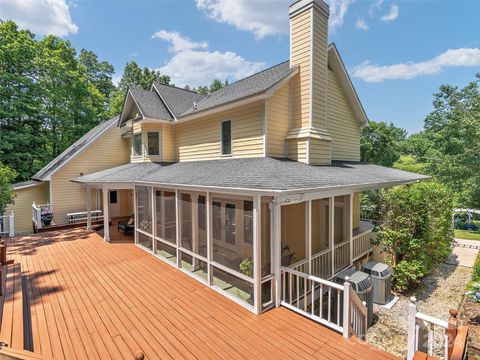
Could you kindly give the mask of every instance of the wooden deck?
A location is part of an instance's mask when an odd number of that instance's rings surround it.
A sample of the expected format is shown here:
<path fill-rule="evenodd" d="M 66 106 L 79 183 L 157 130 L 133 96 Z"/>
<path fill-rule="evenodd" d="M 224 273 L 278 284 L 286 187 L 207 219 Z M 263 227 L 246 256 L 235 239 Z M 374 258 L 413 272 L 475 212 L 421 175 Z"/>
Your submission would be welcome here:
<path fill-rule="evenodd" d="M 7 289 L 0 333 L 0 339 L 13 349 L 21 350 L 23 346 L 44 358 L 67 359 L 131 359 L 141 350 L 147 359 L 314 359 L 395 359 L 395 357 L 373 346 L 355 339 L 346 340 L 340 335 L 284 308 L 275 309 L 256 316 L 203 284 L 129 243 L 104 243 L 101 237 L 95 233 L 79 229 L 9 239 L 8 257 L 16 262 L 7 266 Z"/>

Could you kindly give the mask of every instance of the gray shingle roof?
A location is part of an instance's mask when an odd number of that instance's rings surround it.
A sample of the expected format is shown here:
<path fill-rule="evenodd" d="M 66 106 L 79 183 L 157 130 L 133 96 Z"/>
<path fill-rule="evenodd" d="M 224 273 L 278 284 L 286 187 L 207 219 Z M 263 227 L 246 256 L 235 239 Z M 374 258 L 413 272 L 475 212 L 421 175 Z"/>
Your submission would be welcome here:
<path fill-rule="evenodd" d="M 28 180 L 30 181 L 26 181 L 13 184 L 13 189 L 16 190 L 24 188 L 27 188 L 35 186 L 42 184 L 43 183 L 38 181 L 32 180 Z"/>
<path fill-rule="evenodd" d="M 180 117 L 183 117 L 189 115 L 218 106 L 222 105 L 264 92 L 283 79 L 296 70 L 290 68 L 289 61 L 284 62 L 259 72 L 216 91 L 204 97 L 197 102 L 197 109 L 194 109 L 192 102 L 187 110 L 182 113 Z"/>
<path fill-rule="evenodd" d="M 93 128 L 48 164 L 38 172 L 32 177 L 35 180 L 45 180 L 61 166 L 77 153 L 90 145 L 96 138 L 115 125 L 119 117 L 117 116 L 109 120 L 103 122 Z"/>
<path fill-rule="evenodd" d="M 191 107 L 192 107 L 194 102 L 197 102 L 205 96 L 195 92 L 183 89 L 173 86 L 163 84 L 159 82 L 155 82 L 154 85 L 157 90 L 163 99 L 166 103 L 169 109 L 173 112 L 174 116 L 178 118 L 181 114 Z"/>
<path fill-rule="evenodd" d="M 147 117 L 165 120 L 173 120 L 172 116 L 165 105 L 156 92 L 135 88 L 130 88 L 129 90 L 140 110 L 145 117 Z"/>
<path fill-rule="evenodd" d="M 73 180 L 78 182 L 91 183 L 154 183 L 166 185 L 210 187 L 229 189 L 245 189 L 269 192 L 296 191 L 308 189 L 322 190 L 354 186 L 366 189 L 412 182 L 429 178 L 427 176 L 361 162 L 335 162 L 330 166 L 313 166 L 286 159 L 277 159 L 267 158 L 227 159 L 174 163 L 151 163 L 129 164 L 87 175 Z"/>

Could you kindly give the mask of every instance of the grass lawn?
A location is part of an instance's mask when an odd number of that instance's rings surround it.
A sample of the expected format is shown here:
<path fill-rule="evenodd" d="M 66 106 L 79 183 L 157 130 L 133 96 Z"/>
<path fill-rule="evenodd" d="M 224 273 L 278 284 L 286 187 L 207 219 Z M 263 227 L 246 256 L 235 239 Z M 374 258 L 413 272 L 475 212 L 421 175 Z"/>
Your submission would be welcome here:
<path fill-rule="evenodd" d="M 466 239 L 475 240 L 479 240 L 480 242 L 480 231 L 476 231 L 460 230 L 456 229 L 455 228 L 454 233 L 455 238 Z"/>

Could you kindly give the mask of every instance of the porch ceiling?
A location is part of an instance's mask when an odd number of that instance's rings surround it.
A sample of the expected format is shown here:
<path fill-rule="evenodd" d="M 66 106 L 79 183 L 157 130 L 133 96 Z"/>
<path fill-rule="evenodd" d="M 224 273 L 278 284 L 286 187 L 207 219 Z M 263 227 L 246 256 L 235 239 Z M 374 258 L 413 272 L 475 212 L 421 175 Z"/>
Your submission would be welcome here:
<path fill-rule="evenodd" d="M 198 187 L 230 190 L 234 189 L 270 193 L 284 193 L 347 189 L 359 191 L 408 183 L 426 179 L 427 176 L 404 171 L 361 162 L 345 162 L 335 161 L 329 166 L 313 166 L 290 160 L 264 157 L 254 158 L 224 159 L 174 163 L 143 163 L 129 164 L 79 177 L 72 181 L 94 185 L 112 183 L 139 183 L 173 186 Z"/>

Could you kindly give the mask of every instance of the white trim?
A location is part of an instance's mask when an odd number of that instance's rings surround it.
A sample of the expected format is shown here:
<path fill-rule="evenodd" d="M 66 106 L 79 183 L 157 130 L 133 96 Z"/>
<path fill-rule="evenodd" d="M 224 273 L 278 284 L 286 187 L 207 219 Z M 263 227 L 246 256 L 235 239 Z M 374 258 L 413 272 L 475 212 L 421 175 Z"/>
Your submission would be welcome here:
<path fill-rule="evenodd" d="M 152 83 L 152 88 L 154 88 L 157 94 L 160 98 L 163 103 L 174 119 L 176 121 L 177 119 L 174 113 L 168 105 L 167 103 L 160 93 L 160 91 L 156 88 L 155 83 Z M 166 86 L 168 86 L 167 84 Z"/>
<path fill-rule="evenodd" d="M 253 271 L 254 289 L 254 311 L 257 315 L 261 313 L 262 307 L 262 293 L 261 289 L 262 273 L 261 254 L 262 248 L 261 227 L 261 198 L 259 195 L 255 195 L 253 203 L 253 257 L 254 267 Z"/>
<path fill-rule="evenodd" d="M 312 139 L 308 138 L 306 140 L 306 164 L 310 164 L 310 152 L 311 140 Z"/>
<path fill-rule="evenodd" d="M 309 93 L 310 100 L 309 98 L 310 104 L 310 120 L 309 118 L 310 127 L 313 127 L 313 82 L 314 76 L 313 72 L 314 68 L 313 63 L 314 60 L 313 55 L 313 46 L 314 38 L 313 40 L 314 26 L 314 21 L 313 8 L 314 7 L 310 8 L 310 61 L 309 68 L 310 66 L 310 95 Z"/>
<path fill-rule="evenodd" d="M 263 129 L 263 156 L 266 157 L 268 152 L 268 99 L 264 99 L 264 110 Z"/>

